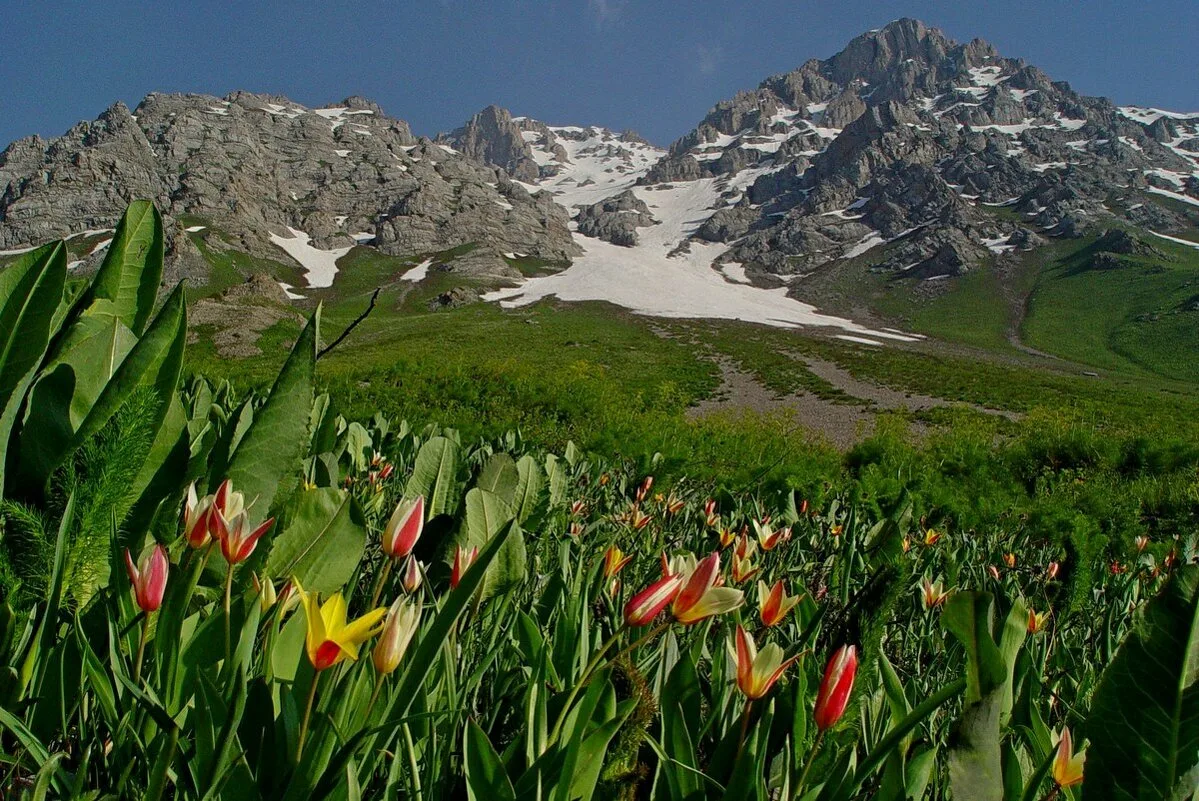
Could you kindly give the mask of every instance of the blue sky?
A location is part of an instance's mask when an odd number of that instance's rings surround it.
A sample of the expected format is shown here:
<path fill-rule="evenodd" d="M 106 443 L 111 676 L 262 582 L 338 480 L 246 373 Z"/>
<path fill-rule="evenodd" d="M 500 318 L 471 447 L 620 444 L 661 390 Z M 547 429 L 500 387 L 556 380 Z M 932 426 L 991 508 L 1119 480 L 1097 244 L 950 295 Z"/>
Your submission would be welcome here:
<path fill-rule="evenodd" d="M 1022 57 L 1084 93 L 1105 95 L 1121 103 L 1199 111 L 1199 3 L 1194 0 L 1027 2 L 984 0 L 945 2 L 820 2 L 669 0 L 405 0 L 342 2 L 242 2 L 115 0 L 84 2 L 0 0 L 0 145 L 27 134 L 59 135 L 79 119 L 92 118 L 118 98 L 132 106 L 149 91 L 191 91 L 220 95 L 239 88 L 283 94 L 308 106 L 323 105 L 356 93 L 369 97 L 425 135 L 457 126 L 479 108 L 493 102 L 552 123 L 598 124 L 635 130 L 663 145 L 690 129 L 715 102 L 814 57 L 829 57 L 857 34 L 901 16 L 916 17 L 945 30 L 954 39 L 986 38 L 1007 56 Z"/>

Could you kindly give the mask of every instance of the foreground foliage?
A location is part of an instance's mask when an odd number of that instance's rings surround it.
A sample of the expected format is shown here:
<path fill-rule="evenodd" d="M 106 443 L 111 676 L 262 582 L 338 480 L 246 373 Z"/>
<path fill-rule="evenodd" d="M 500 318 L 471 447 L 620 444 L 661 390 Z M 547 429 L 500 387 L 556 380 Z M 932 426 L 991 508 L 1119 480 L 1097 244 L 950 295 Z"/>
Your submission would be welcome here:
<path fill-rule="evenodd" d="M 268 393 L 240 395 L 228 383 L 180 382 L 185 310 L 177 291 L 153 314 L 151 294 L 161 269 L 161 230 L 151 206 L 133 206 L 97 278 L 76 298 L 64 298 L 66 264 L 60 245 L 36 250 L 0 274 L 0 378 L 5 441 L 3 618 L 0 633 L 0 790 L 14 797 L 555 799 L 624 798 L 894 799 L 1185 798 L 1194 794 L 1199 755 L 1195 694 L 1199 578 L 1194 539 L 1163 532 L 1100 543 L 1066 521 L 1009 515 L 976 532 L 923 513 L 906 487 L 865 500 L 857 487 L 827 487 L 819 497 L 779 487 L 752 494 L 693 480 L 653 481 L 653 466 L 586 454 L 569 442 L 555 453 L 511 433 L 484 439 L 390 420 L 348 421 L 314 387 L 320 311 L 304 327 Z"/>

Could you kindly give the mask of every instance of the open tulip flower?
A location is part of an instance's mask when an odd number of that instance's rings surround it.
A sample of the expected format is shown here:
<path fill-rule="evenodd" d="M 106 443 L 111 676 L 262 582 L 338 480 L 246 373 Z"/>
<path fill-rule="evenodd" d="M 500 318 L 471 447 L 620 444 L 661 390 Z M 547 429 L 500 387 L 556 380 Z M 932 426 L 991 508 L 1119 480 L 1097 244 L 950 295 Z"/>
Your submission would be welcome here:
<path fill-rule="evenodd" d="M 856 646 L 840 646 L 828 663 L 818 692 L 814 710 L 814 720 L 821 733 L 834 725 L 843 715 L 848 704 L 855 678 L 857 666 Z"/>
<path fill-rule="evenodd" d="M 255 550 L 258 540 L 273 526 L 274 518 L 269 518 L 251 531 L 246 513 L 240 513 L 229 524 L 221 526 L 221 532 L 220 541 L 222 554 L 230 565 L 236 565 L 246 560 Z"/>
<path fill-rule="evenodd" d="M 788 596 L 785 590 L 783 581 L 779 580 L 774 585 L 769 587 L 762 581 L 758 581 L 759 610 L 763 626 L 772 627 L 781 623 L 792 608 L 798 603 L 802 595 Z"/>
<path fill-rule="evenodd" d="M 186 540 L 189 546 L 195 549 L 201 549 L 211 541 L 211 512 L 213 504 L 213 496 L 197 497 L 194 481 L 189 487 L 183 514 L 183 527 Z"/>
<path fill-rule="evenodd" d="M 763 551 L 768 551 L 772 550 L 780 544 L 790 538 L 791 532 L 789 527 L 782 527 L 778 529 L 773 529 L 768 522 L 760 522 L 754 519 L 753 525 L 757 537 Z"/>
<path fill-rule="evenodd" d="M 933 529 L 927 529 L 924 534 L 923 542 L 925 546 L 933 546 L 941 539 L 942 533 Z"/>
<path fill-rule="evenodd" d="M 606 579 L 612 579 L 632 560 L 632 555 L 626 555 L 617 547 L 613 545 L 606 550 L 604 557 L 604 561 L 603 574 Z"/>
<path fill-rule="evenodd" d="M 678 622 L 691 625 L 713 616 L 731 611 L 744 604 L 744 596 L 742 590 L 720 587 L 720 558 L 718 553 L 713 553 L 697 563 L 685 563 L 685 572 L 680 573 L 686 580 L 672 604 L 672 613 Z M 693 562 L 695 557 L 686 557 Z"/>
<path fill-rule="evenodd" d="M 677 574 L 668 574 L 648 586 L 629 600 L 624 609 L 624 618 L 627 625 L 635 627 L 647 625 L 675 600 L 684 583 L 684 576 Z"/>
<path fill-rule="evenodd" d="M 347 659 L 357 660 L 359 648 L 364 642 L 380 631 L 387 608 L 381 607 L 366 613 L 352 622 L 347 623 L 347 604 L 340 592 L 333 594 L 320 606 L 316 594 L 305 591 L 296 580 L 292 578 L 306 614 L 306 650 L 313 667 L 319 671 L 325 670 Z"/>
<path fill-rule="evenodd" d="M 165 549 L 159 544 L 155 544 L 152 549 L 144 553 L 136 565 L 129 550 L 125 549 L 125 564 L 132 584 L 136 604 L 143 612 L 150 613 L 156 611 L 160 608 L 165 591 L 169 569 L 169 562 Z"/>
<path fill-rule="evenodd" d="M 243 493 L 234 491 L 230 479 L 224 479 L 213 496 L 212 506 L 224 521 L 230 521 L 241 514 L 246 510 L 246 506 Z"/>
<path fill-rule="evenodd" d="M 1062 788 L 1067 788 L 1081 783 L 1084 776 L 1085 750 L 1073 754 L 1073 746 L 1071 733 L 1068 727 L 1063 727 L 1057 743 L 1057 748 L 1052 767 L 1053 780 Z"/>
<path fill-rule="evenodd" d="M 450 581 L 452 588 L 457 589 L 463 576 L 473 563 L 477 557 L 479 547 L 475 546 L 468 550 L 464 550 L 460 544 L 455 549 Z"/>
<path fill-rule="evenodd" d="M 381 542 L 382 551 L 393 560 L 406 557 L 411 553 L 422 533 L 424 522 L 424 496 L 419 496 L 414 499 L 406 499 L 397 504 L 384 530 Z"/>
<path fill-rule="evenodd" d="M 1047 625 L 1049 616 L 1047 612 L 1036 612 L 1030 609 L 1027 627 L 1028 634 L 1035 634 L 1039 633 L 1045 629 Z"/>
<path fill-rule="evenodd" d="M 419 626 L 420 620 L 420 607 L 401 597 L 394 602 L 388 611 L 386 620 L 379 638 L 372 653 L 372 661 L 379 675 L 387 675 L 395 671 L 408 647 Z"/>
<path fill-rule="evenodd" d="M 766 695 L 783 674 L 788 667 L 799 659 L 798 655 L 784 660 L 784 652 L 777 644 L 769 643 L 759 651 L 751 636 L 738 624 L 735 634 L 735 648 L 737 672 L 737 684 L 742 693 L 750 700 L 757 700 Z"/>
<path fill-rule="evenodd" d="M 949 592 L 944 589 L 941 581 L 931 582 L 926 578 L 923 581 L 921 590 L 923 605 L 926 610 L 931 610 L 940 606 L 948 599 Z"/>

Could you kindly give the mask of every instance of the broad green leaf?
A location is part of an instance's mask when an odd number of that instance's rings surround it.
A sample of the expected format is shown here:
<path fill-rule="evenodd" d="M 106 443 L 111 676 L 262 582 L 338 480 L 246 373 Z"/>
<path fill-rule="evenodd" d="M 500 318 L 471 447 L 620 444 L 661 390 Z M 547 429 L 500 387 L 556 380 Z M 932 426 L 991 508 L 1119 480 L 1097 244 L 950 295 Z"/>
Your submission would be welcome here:
<path fill-rule="evenodd" d="M 112 316 L 118 319 L 136 335 L 140 335 L 152 313 L 163 270 L 164 240 L 161 217 L 151 201 L 139 200 L 130 204 L 118 225 L 104 261 L 91 286 L 92 313 Z"/>
<path fill-rule="evenodd" d="M 231 456 L 225 478 L 230 479 L 235 490 L 243 492 L 247 503 L 255 503 L 258 517 L 266 518 L 277 496 L 286 495 L 296 480 L 308 435 L 308 428 L 313 400 L 313 381 L 321 311 L 319 306 L 302 331 L 274 384 L 264 405 L 255 411 L 252 422 Z M 218 481 L 222 476 L 212 476 Z"/>
<path fill-rule="evenodd" d="M 567 479 L 565 469 L 559 459 L 553 453 L 546 456 L 546 472 L 548 477 L 549 497 L 549 508 L 555 508 L 564 502 L 566 493 Z"/>
<path fill-rule="evenodd" d="M 0 272 L 0 451 L 7 453 L 8 440 L 23 400 L 46 353 L 53 330 L 54 313 L 62 299 L 66 272 L 66 248 L 61 241 L 37 249 L 23 256 Z M 5 459 L 0 458 L 0 492 L 3 492 Z"/>
<path fill-rule="evenodd" d="M 502 762 L 487 736 L 474 719 L 470 717 L 465 728 L 463 745 L 466 781 L 468 798 L 472 801 L 515 801 L 516 794 Z"/>
<path fill-rule="evenodd" d="M 535 526 L 538 522 L 546 500 L 544 472 L 533 456 L 527 453 L 517 462 L 518 480 L 513 497 L 512 506 L 517 522 L 524 526 Z"/>
<path fill-rule="evenodd" d="M 430 520 L 442 514 L 453 514 L 457 508 L 460 491 L 458 473 L 461 463 L 461 447 L 446 437 L 436 436 L 423 444 L 417 454 L 412 473 L 405 491 L 405 496 L 412 498 L 422 495 L 426 498 L 426 517 Z"/>
<path fill-rule="evenodd" d="M 951 595 L 945 606 L 942 620 L 945 625 L 959 640 L 967 652 L 967 691 L 965 700 L 967 704 L 974 703 L 1003 683 L 1009 674 L 1002 654 L 991 633 L 993 597 L 988 593 L 961 591 Z"/>
<path fill-rule="evenodd" d="M 273 539 L 266 567 L 267 575 L 278 578 L 296 577 L 306 589 L 326 594 L 337 591 L 348 581 L 364 552 L 366 541 L 366 530 L 361 511 L 348 492 L 335 488 L 320 488 L 301 492 L 287 504 L 282 519 L 286 528 Z"/>
<path fill-rule="evenodd" d="M 1106 799 L 1153 801 L 1188 797 L 1194 792 L 1199 761 L 1199 566 L 1189 565 L 1179 569 L 1162 590 L 1144 609 L 1102 676 L 1092 700 L 1086 730 L 1089 742 L 1082 795 L 1089 801 Z"/>
<path fill-rule="evenodd" d="M 505 453 L 492 455 L 485 464 L 476 482 L 476 487 L 491 492 L 511 506 L 514 500 L 516 491 L 520 478 L 516 463 L 511 456 Z"/>
<path fill-rule="evenodd" d="M 498 496 L 491 492 L 476 487 L 468 492 L 465 499 L 466 510 L 463 530 L 459 535 L 459 544 L 466 548 L 477 547 L 481 549 L 512 520 L 512 509 Z M 508 540 L 489 570 L 481 592 L 481 598 L 485 599 L 503 591 L 524 580 L 528 570 L 528 561 L 522 532 L 518 528 Z"/>

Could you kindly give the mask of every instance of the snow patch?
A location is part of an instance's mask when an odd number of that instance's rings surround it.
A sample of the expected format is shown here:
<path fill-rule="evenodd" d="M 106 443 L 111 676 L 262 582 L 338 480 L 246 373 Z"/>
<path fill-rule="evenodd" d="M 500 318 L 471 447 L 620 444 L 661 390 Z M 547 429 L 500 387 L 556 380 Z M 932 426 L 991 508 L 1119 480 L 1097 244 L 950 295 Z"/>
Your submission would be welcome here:
<path fill-rule="evenodd" d="M 1197 249 L 1199 249 L 1199 242 L 1185 239 L 1164 234 L 1154 231 L 1149 231 L 1154 235 L 1170 241 Z"/>
<path fill-rule="evenodd" d="M 338 271 L 336 262 L 350 251 L 352 247 L 337 248 L 330 250 L 322 250 L 310 245 L 311 237 L 302 231 L 288 227 L 290 237 L 285 237 L 270 233 L 270 241 L 282 249 L 305 269 L 307 285 L 311 288 L 323 288 L 331 286 Z"/>
<path fill-rule="evenodd" d="M 420 282 L 426 278 L 429 266 L 432 264 L 432 259 L 427 259 L 415 267 L 407 271 L 401 276 L 401 280 L 413 282 Z"/>
<path fill-rule="evenodd" d="M 184 228 L 186 233 L 196 233 L 205 230 L 207 226 L 199 225 Z"/>

